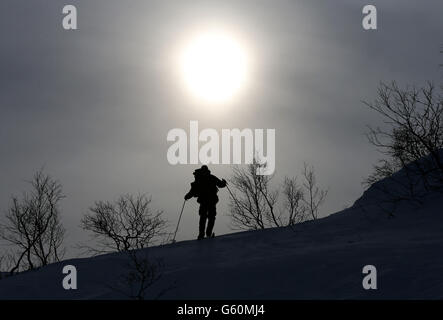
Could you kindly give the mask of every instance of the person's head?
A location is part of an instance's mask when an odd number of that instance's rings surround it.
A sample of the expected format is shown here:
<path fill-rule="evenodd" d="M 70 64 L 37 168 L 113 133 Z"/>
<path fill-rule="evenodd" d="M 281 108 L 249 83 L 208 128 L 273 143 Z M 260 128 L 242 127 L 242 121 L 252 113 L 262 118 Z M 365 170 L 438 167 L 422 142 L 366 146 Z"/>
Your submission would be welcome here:
<path fill-rule="evenodd" d="M 202 165 L 202 167 L 200 169 L 201 173 L 204 174 L 209 174 L 212 172 L 208 169 L 207 165 Z"/>
<path fill-rule="evenodd" d="M 207 165 L 202 165 L 202 167 L 198 169 L 196 169 L 193 173 L 193 174 L 195 177 L 196 178 L 206 175 L 208 175 L 212 172 L 208 169 Z"/>

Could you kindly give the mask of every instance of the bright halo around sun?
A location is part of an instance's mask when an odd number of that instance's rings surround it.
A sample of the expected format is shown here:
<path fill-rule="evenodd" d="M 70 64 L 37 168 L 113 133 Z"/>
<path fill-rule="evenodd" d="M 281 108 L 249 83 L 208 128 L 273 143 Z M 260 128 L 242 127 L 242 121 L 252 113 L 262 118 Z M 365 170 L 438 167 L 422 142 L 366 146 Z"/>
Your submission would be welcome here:
<path fill-rule="evenodd" d="M 197 36 L 192 39 L 184 49 L 181 58 L 181 69 L 185 83 L 190 92 L 197 98 L 210 103 L 224 103 L 234 96 L 244 86 L 247 79 L 248 65 L 247 55 L 245 50 L 235 38 L 227 34 L 220 32 L 208 32 Z"/>

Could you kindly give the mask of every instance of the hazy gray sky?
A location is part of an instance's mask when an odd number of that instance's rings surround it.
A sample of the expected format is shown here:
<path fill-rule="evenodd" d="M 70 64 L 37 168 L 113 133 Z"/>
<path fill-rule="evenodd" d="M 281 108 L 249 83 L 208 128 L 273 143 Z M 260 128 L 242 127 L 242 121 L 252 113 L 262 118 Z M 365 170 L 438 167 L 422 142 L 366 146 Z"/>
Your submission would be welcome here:
<path fill-rule="evenodd" d="M 365 124 L 379 124 L 381 118 L 363 107 L 361 101 L 375 98 L 378 82 L 396 80 L 401 84 L 421 84 L 428 79 L 440 83 L 442 73 L 438 66 L 442 59 L 443 1 L 261 1 L 257 0 L 243 1 L 31 1 L 3 0 L 0 6 L 0 209 L 7 210 L 10 195 L 20 193 L 35 170 L 44 166 L 46 171 L 61 181 L 67 198 L 62 203 L 62 218 L 68 233 L 67 246 L 87 238 L 79 226 L 80 219 L 95 200 L 111 200 L 125 192 L 146 192 L 153 196 L 154 207 L 163 209 L 174 227 L 184 195 L 188 190 L 195 165 L 170 166 L 166 158 L 167 147 L 166 134 L 171 128 L 183 128 L 188 131 L 190 120 L 199 120 L 200 128 L 276 128 L 276 181 L 287 175 L 299 175 L 304 160 L 315 166 L 320 184 L 331 189 L 322 213 L 329 214 L 353 203 L 363 192 L 361 182 L 379 155 L 365 140 Z M 182 43 L 195 31 L 204 30 L 209 24 L 224 28 L 244 40 L 254 61 L 250 83 L 238 97 L 225 106 L 224 112 L 213 113 L 192 99 L 183 88 L 174 58 Z M 193 201 L 186 206 L 178 239 L 194 239 L 197 233 L 197 204 Z M 364 31 L 361 26 L 363 5 L 371 3 L 378 8 L 378 31 Z M 78 31 L 65 31 L 62 27 L 62 9 L 64 4 L 74 4 L 78 11 Z M 227 213 L 227 192 L 221 189 L 215 233 L 229 232 Z M 218 177 L 229 177 L 229 165 L 209 166 Z"/>

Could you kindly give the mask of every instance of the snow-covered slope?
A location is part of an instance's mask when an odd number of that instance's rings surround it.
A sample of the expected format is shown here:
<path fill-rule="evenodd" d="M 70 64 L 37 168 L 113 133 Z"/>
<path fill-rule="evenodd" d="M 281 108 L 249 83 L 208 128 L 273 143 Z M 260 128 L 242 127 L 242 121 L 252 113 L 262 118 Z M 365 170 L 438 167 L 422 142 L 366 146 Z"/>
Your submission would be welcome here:
<path fill-rule="evenodd" d="M 319 220 L 304 223 L 292 228 L 277 228 L 260 231 L 242 232 L 218 237 L 210 240 L 181 242 L 148 249 L 150 256 L 163 259 L 164 275 L 150 290 L 146 298 L 152 298 L 165 288 L 175 285 L 163 295 L 162 299 L 362 299 L 443 298 L 443 194 L 430 194 L 419 208 L 403 203 L 398 209 L 394 218 L 390 218 L 374 204 L 376 191 L 369 189 L 352 207 Z M 0 299 L 119 299 L 127 297 L 114 289 L 119 276 L 126 273 L 127 256 L 120 254 L 111 254 L 90 258 L 70 260 L 48 266 L 36 271 L 28 272 L 0 280 Z M 64 290 L 62 286 L 62 267 L 69 264 L 76 266 L 78 274 L 78 290 Z M 362 286 L 362 270 L 365 265 L 375 265 L 378 273 L 378 289 L 366 291 Z"/>

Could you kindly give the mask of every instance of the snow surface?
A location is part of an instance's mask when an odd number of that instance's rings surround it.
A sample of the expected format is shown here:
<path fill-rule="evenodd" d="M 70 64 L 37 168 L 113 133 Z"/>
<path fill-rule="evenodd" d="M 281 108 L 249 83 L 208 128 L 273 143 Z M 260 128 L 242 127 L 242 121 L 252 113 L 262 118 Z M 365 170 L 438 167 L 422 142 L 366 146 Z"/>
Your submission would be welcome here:
<path fill-rule="evenodd" d="M 163 295 L 161 299 L 443 299 L 443 194 L 431 194 L 423 199 L 424 205 L 417 207 L 409 203 L 403 203 L 398 207 L 394 217 L 390 218 L 377 204 L 380 193 L 374 185 L 351 207 L 322 219 L 302 223 L 293 228 L 279 228 L 235 233 L 201 241 L 186 241 L 146 249 L 151 257 L 163 259 L 164 273 L 160 281 L 150 288 L 146 298 L 154 298 L 164 289 L 175 285 Z M 26 272 L 0 280 L 0 299 L 126 299 L 125 295 L 115 290 L 118 277 L 126 273 L 127 255 L 115 253 L 91 258 L 73 259 L 50 265 L 35 271 Z M 62 267 L 69 264 L 76 266 L 78 274 L 78 290 L 64 290 L 62 286 Z M 378 290 L 364 290 L 362 286 L 362 268 L 370 264 L 378 269 Z M 378 182 L 389 187 L 390 180 Z"/>

